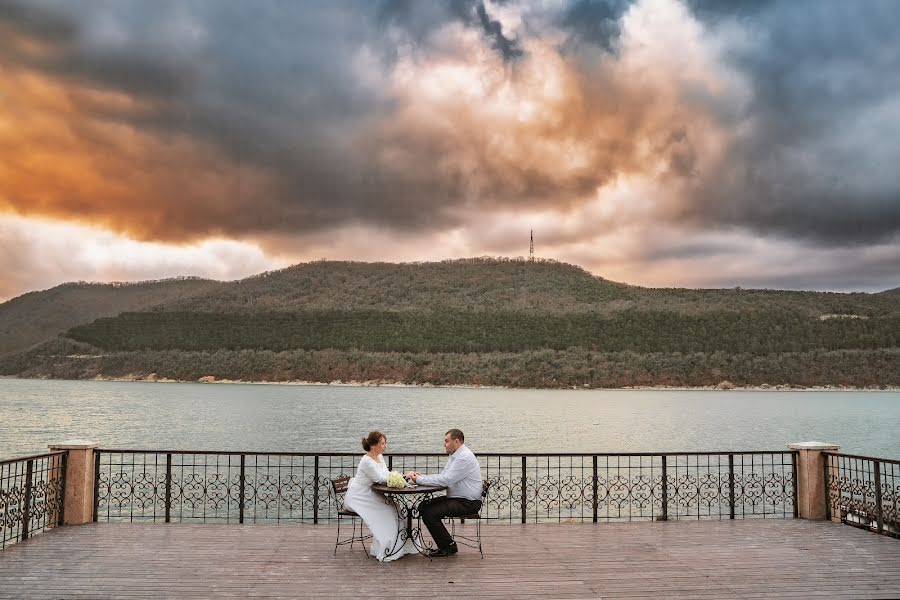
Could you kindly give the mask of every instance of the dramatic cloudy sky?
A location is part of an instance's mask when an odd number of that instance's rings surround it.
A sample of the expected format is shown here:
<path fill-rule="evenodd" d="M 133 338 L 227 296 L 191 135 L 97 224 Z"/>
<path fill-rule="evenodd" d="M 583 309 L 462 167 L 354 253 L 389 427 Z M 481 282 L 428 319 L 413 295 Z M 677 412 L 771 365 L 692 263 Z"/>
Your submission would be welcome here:
<path fill-rule="evenodd" d="M 534 230 L 537 255 L 572 262 L 607 278 L 649 286 L 730 286 L 875 291 L 900 284 L 900 2 L 828 0 L 348 0 L 336 2 L 269 0 L 0 0 L 0 300 L 70 280 L 132 280 L 191 274 L 227 279 L 319 258 L 406 261 L 487 255 L 527 255 L 529 230 Z"/>

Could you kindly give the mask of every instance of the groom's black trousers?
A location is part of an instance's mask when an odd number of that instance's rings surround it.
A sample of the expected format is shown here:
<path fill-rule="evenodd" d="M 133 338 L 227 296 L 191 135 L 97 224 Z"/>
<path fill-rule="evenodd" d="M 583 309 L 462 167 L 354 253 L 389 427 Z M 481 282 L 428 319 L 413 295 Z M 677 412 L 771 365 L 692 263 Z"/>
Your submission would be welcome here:
<path fill-rule="evenodd" d="M 424 501 L 419 505 L 419 514 L 439 549 L 448 549 L 453 541 L 442 521 L 443 517 L 460 517 L 476 513 L 481 509 L 482 501 L 462 498 L 441 496 Z"/>

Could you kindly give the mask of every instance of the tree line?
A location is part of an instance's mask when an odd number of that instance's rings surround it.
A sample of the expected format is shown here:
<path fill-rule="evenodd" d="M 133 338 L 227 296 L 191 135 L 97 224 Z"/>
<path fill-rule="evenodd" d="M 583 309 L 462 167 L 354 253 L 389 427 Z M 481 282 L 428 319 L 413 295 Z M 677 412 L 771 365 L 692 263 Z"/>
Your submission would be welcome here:
<path fill-rule="evenodd" d="M 660 311 L 624 311 L 607 316 L 588 313 L 536 314 L 505 311 L 489 312 L 434 311 L 428 312 L 359 310 L 250 313 L 160 312 L 126 313 L 72 328 L 66 336 L 108 351 L 159 350 L 213 351 L 246 349 L 275 351 L 336 349 L 381 352 L 477 353 L 492 352 L 521 352 L 545 349 L 561 350 L 577 348 L 606 352 L 692 352 L 762 355 L 784 352 L 807 352 L 817 350 L 894 348 L 900 339 L 900 318 L 840 319 L 819 320 L 788 311 L 714 312 L 692 315 Z"/>
<path fill-rule="evenodd" d="M 172 350 L 99 352 L 94 348 L 62 337 L 41 347 L 0 362 L 0 374 L 67 379 L 90 379 L 96 377 L 153 377 L 192 381 L 205 377 L 243 381 L 378 382 L 442 385 L 481 385 L 538 388 L 578 387 L 611 388 L 634 386 L 714 386 L 725 380 L 740 386 L 768 385 L 813 386 L 840 385 L 861 387 L 900 386 L 900 349 L 782 352 L 763 355 L 744 353 L 711 352 L 670 353 L 600 352 L 576 348 L 561 350 L 545 349 L 520 352 L 452 353 L 373 352 L 360 350 L 234 350 L 194 351 Z"/>

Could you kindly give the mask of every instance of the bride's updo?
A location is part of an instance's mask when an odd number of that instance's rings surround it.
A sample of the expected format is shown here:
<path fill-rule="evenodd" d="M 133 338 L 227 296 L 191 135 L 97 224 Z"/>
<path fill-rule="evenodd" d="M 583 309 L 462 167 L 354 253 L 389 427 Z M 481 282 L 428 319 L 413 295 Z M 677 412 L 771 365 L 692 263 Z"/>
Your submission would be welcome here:
<path fill-rule="evenodd" d="M 386 437 L 382 432 L 378 431 L 370 431 L 367 437 L 361 438 L 362 448 L 367 452 L 381 441 L 381 439 Z"/>

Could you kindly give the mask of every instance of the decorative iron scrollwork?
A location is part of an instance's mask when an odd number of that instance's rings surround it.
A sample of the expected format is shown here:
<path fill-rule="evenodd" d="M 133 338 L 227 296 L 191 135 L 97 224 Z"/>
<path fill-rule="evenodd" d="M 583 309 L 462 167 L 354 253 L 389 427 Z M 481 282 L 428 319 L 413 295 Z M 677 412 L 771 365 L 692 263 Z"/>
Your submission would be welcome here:
<path fill-rule="evenodd" d="M 0 548 L 40 532 L 57 524 L 62 510 L 64 498 L 63 480 L 65 459 L 61 453 L 52 453 L 24 459 L 4 462 L 0 467 Z"/>
<path fill-rule="evenodd" d="M 769 461 L 728 471 L 727 456 L 712 455 L 708 465 L 671 457 L 670 469 L 664 479 L 660 456 L 622 456 L 599 467 L 593 455 L 577 456 L 555 465 L 553 457 L 511 456 L 493 457 L 483 465 L 483 475 L 493 483 L 484 511 L 489 519 L 505 521 L 532 520 L 587 520 L 596 517 L 604 519 L 669 518 L 727 518 L 732 512 L 738 517 L 758 515 L 793 516 L 794 488 L 790 455 L 773 454 Z M 118 518 L 162 520 L 167 497 L 172 520 L 196 519 L 233 521 L 242 518 L 249 521 L 285 520 L 322 521 L 336 518 L 336 504 L 331 492 L 330 479 L 355 472 L 355 456 L 342 461 L 331 455 L 319 455 L 314 472 L 311 457 L 286 455 L 253 455 L 254 463 L 242 471 L 234 457 L 204 463 L 204 456 L 192 455 L 191 465 L 181 464 L 175 453 L 175 463 L 167 483 L 165 461 L 155 456 L 114 463 L 101 466 L 98 484 L 98 514 L 111 521 Z M 415 457 L 396 457 L 394 466 L 416 464 Z M 523 479 L 521 464 L 526 465 Z"/>

